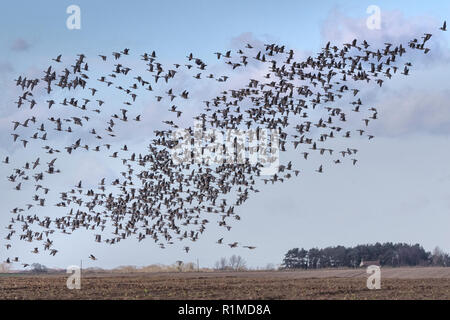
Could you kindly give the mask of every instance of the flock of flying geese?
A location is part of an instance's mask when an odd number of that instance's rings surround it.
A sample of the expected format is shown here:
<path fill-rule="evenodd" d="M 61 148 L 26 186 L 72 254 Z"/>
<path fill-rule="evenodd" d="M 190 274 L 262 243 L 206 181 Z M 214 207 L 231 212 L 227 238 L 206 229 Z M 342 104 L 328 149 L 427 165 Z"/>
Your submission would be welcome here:
<path fill-rule="evenodd" d="M 140 63 L 145 64 L 145 71 L 126 64 L 132 51 L 127 48 L 121 51 L 95 57 L 101 65 L 100 70 L 111 70 L 94 77 L 84 54 L 78 54 L 74 63 L 64 66 L 62 54 L 53 59 L 55 65 L 47 68 L 41 78 L 18 77 L 14 82 L 23 91 L 15 103 L 18 109 L 38 110 L 37 114 L 20 121 L 13 121 L 12 141 L 26 148 L 39 143 L 44 151 L 23 165 L 14 165 L 22 160 L 5 157 L 2 163 L 13 168 L 8 178 L 16 191 L 24 190 L 25 185 L 34 184 L 31 202 L 25 206 L 13 208 L 11 220 L 7 227 L 6 250 L 10 250 L 13 239 L 43 244 L 34 248 L 33 253 L 45 251 L 54 256 L 58 251 L 53 245 L 52 235 L 57 232 L 69 235 L 79 229 L 94 230 L 96 242 L 114 244 L 132 236 L 139 241 L 150 239 L 163 249 L 176 241 L 197 241 L 211 219 L 216 219 L 219 226 L 231 230 L 231 220 L 241 220 L 235 208 L 244 203 L 252 192 L 259 192 L 256 186 L 258 180 L 273 184 L 284 181 L 300 174 L 291 161 L 280 165 L 276 174 L 262 178 L 261 173 L 262 163 L 251 164 L 247 157 L 243 164 L 226 162 L 208 166 L 194 160 L 175 165 L 170 152 L 179 142 L 171 133 L 181 125 L 177 122 L 185 110 L 183 103 L 193 99 L 189 89 L 177 89 L 181 84 L 176 79 L 190 74 L 190 79 L 220 82 L 220 86 L 228 86 L 230 75 L 216 75 L 209 72 L 207 63 L 190 53 L 182 64 L 164 65 L 154 51 L 140 55 Z M 248 43 L 240 50 L 215 53 L 219 63 L 223 62 L 229 73 L 246 74 L 249 65 L 265 72 L 261 79 L 249 79 L 247 85 L 241 88 L 227 88 L 214 97 L 204 101 L 204 108 L 195 118 L 204 129 L 213 128 L 225 134 L 226 129 L 275 129 L 279 135 L 279 144 L 269 147 L 284 152 L 291 148 L 300 152 L 305 161 L 311 153 L 332 157 L 335 165 L 347 160 L 355 166 L 357 149 L 349 147 L 337 151 L 327 147 L 329 140 L 356 137 L 374 138 L 367 131 L 370 122 L 378 118 L 377 108 L 365 105 L 357 96 L 362 87 L 372 82 L 379 86 L 398 73 L 407 76 L 412 65 L 401 61 L 401 57 L 409 50 L 430 51 L 425 45 L 432 35 L 426 34 L 419 39 L 413 39 L 405 46 L 386 43 L 383 48 L 374 49 L 365 41 L 354 40 L 339 47 L 328 42 L 321 52 L 302 61 L 295 61 L 294 51 L 273 43 L 258 47 Z M 94 152 L 119 161 L 124 170 L 108 182 L 105 176 L 96 187 L 85 186 L 81 180 L 64 191 L 59 190 L 59 202 L 49 205 L 46 196 L 50 191 L 45 178 L 62 172 L 57 167 L 59 158 L 81 152 Z M 174 116 L 162 122 L 166 129 L 157 130 L 147 149 L 133 151 L 127 145 L 117 146 L 121 130 L 135 126 L 144 119 L 135 105 L 146 94 L 150 94 L 155 104 L 164 105 Z M 28 210 L 55 204 L 65 213 L 55 218 L 27 213 Z M 116 89 L 114 102 L 108 103 L 101 92 Z M 21 262 L 18 257 L 7 257 L 6 263 Z M 323 174 L 325 166 L 320 163 L 315 171 Z M 239 242 L 229 242 L 231 249 L 240 246 Z M 359 122 L 348 119 L 361 114 Z M 356 129 L 351 128 L 356 122 L 362 125 Z M 246 147 L 234 142 L 233 148 Z M 352 101 L 343 104 L 342 97 Z M 224 237 L 216 241 L 224 245 Z M 241 245 L 250 250 L 255 246 Z M 184 249 L 187 253 L 191 247 L 186 245 Z M 98 259 L 91 253 L 90 260 Z M 440 30 L 446 31 L 446 22 Z M 193 134 L 192 126 L 186 130 Z"/>

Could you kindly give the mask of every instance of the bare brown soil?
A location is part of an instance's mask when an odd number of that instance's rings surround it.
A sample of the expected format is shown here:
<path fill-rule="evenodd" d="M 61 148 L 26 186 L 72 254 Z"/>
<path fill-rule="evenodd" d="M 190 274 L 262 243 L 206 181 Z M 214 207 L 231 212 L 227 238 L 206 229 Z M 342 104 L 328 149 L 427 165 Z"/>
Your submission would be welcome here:
<path fill-rule="evenodd" d="M 104 273 L 100 274 L 83 274 L 80 290 L 69 290 L 66 286 L 67 274 L 53 275 L 8 275 L 4 274 L 0 276 L 0 299 L 441 299 L 450 300 L 450 268 L 387 268 L 382 270 L 381 290 L 369 290 L 366 286 L 367 275 L 363 269 L 353 270 L 346 269 L 340 270 L 294 271 L 208 272 L 176 273 L 143 273 L 121 274 Z"/>

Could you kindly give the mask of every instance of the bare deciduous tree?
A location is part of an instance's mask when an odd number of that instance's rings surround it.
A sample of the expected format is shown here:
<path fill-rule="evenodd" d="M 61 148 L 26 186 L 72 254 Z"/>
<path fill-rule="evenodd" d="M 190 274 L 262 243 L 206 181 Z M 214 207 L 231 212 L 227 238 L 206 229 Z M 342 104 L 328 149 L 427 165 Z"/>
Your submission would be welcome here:
<path fill-rule="evenodd" d="M 276 268 L 276 266 L 272 263 L 268 263 L 265 268 L 265 270 L 275 270 Z"/>
<path fill-rule="evenodd" d="M 218 261 L 216 262 L 214 268 L 217 270 L 226 270 L 229 266 L 227 258 L 223 257 Z"/>
<path fill-rule="evenodd" d="M 246 268 L 246 261 L 241 257 L 242 256 L 232 255 L 229 260 L 229 262 L 231 269 L 236 270 L 245 270 Z"/>

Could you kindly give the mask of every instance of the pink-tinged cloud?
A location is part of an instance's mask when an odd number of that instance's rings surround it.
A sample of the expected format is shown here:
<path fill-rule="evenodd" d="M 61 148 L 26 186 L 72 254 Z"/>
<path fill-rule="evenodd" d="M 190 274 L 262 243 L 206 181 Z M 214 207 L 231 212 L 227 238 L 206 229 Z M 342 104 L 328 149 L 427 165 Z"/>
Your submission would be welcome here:
<path fill-rule="evenodd" d="M 379 91 L 363 92 L 365 105 L 374 105 L 379 111 L 379 120 L 375 121 L 371 127 L 371 132 L 378 136 L 396 136 L 408 134 L 426 133 L 431 134 L 450 134 L 450 107 L 448 103 L 448 92 L 443 75 L 448 74 L 450 58 L 448 44 L 439 28 L 443 23 L 431 16 L 422 16 L 408 17 L 398 11 L 385 11 L 381 7 L 381 30 L 372 30 L 367 27 L 366 22 L 369 14 L 358 17 L 350 17 L 336 9 L 332 10 L 322 26 L 321 34 L 323 43 L 330 41 L 334 45 L 349 43 L 355 39 L 360 43 L 365 39 L 370 45 L 369 50 L 376 50 L 385 46 L 384 44 L 388 42 L 395 46 L 401 44 L 408 50 L 401 60 L 402 64 L 407 61 L 412 63 L 411 76 L 399 76 L 385 83 Z M 412 50 L 407 46 L 409 40 L 416 39 L 421 43 L 424 33 L 430 33 L 434 36 L 426 44 L 432 50 L 425 55 L 422 51 Z"/>
<path fill-rule="evenodd" d="M 417 89 L 418 90 L 395 90 L 384 96 L 379 103 L 380 121 L 373 126 L 374 134 L 381 135 L 396 136 L 400 135 L 417 133 L 446 134 L 450 134 L 450 106 L 448 102 L 448 97 L 450 93 L 448 89 L 429 91 Z"/>
<path fill-rule="evenodd" d="M 444 60 L 450 63 L 450 55 L 448 51 L 448 44 L 439 28 L 443 23 L 432 16 L 405 16 L 401 11 L 387 11 L 380 7 L 381 21 L 381 25 L 380 29 L 368 29 L 366 22 L 370 15 L 368 14 L 357 17 L 349 17 L 337 9 L 331 10 L 321 29 L 322 43 L 330 42 L 338 46 L 344 43 L 350 43 L 353 39 L 357 39 L 361 42 L 365 39 L 370 45 L 369 50 L 374 48 L 383 47 L 385 43 L 407 46 L 409 40 L 417 39 L 422 42 L 421 37 L 426 33 L 432 33 L 432 38 L 428 41 L 427 46 L 432 50 L 427 55 L 423 55 L 418 59 L 426 64 Z"/>
<path fill-rule="evenodd" d="M 428 32 L 438 36 L 439 32 L 439 28 L 442 22 L 430 16 L 424 16 L 406 17 L 401 11 L 386 11 L 381 8 L 381 29 L 368 29 L 366 22 L 370 15 L 369 14 L 358 17 L 349 17 L 337 9 L 332 10 L 322 26 L 321 33 L 323 42 L 331 41 L 337 44 L 345 42 L 350 42 L 354 39 L 366 40 L 373 46 L 383 45 L 385 42 L 400 43 L 410 40 L 414 37 L 422 36 L 424 32 Z"/>
<path fill-rule="evenodd" d="M 21 38 L 15 40 L 11 47 L 11 50 L 20 52 L 21 51 L 27 51 L 31 46 L 27 41 Z"/>
<path fill-rule="evenodd" d="M 14 69 L 11 63 L 7 62 L 0 62 L 0 74 L 9 73 L 13 72 L 14 70 Z"/>

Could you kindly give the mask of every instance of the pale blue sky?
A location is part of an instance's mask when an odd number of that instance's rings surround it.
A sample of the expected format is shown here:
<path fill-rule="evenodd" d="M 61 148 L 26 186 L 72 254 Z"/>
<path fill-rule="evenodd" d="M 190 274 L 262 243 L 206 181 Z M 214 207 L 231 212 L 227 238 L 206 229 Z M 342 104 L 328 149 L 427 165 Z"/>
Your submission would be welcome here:
<path fill-rule="evenodd" d="M 386 85 L 382 90 L 365 92 L 366 99 L 382 110 L 377 130 L 377 138 L 370 142 L 356 141 L 360 159 L 358 166 L 329 170 L 325 176 L 307 172 L 303 177 L 272 187 L 261 187 L 261 192 L 253 196 L 238 210 L 242 220 L 227 234 L 212 226 L 198 243 L 190 245 L 193 250 L 188 254 L 181 253 L 182 244 L 162 251 L 150 241 L 139 243 L 134 239 L 112 246 L 94 243 L 92 234 L 80 231 L 72 237 L 54 236 L 59 253 L 53 258 L 47 254 L 31 255 L 28 243 L 14 241 L 12 250 L 6 251 L 1 240 L 0 257 L 19 256 L 28 261 L 63 267 L 76 263 L 94 252 L 100 261 L 85 263 L 89 266 L 114 267 L 120 265 L 146 265 L 154 263 L 172 263 L 177 260 L 194 261 L 198 258 L 203 266 L 210 266 L 222 256 L 241 254 L 251 266 L 263 266 L 268 263 L 280 263 L 286 250 L 295 247 L 307 247 L 397 241 L 422 244 L 429 250 L 438 245 L 450 252 L 450 143 L 450 117 L 446 79 L 448 72 L 448 33 L 438 37 L 439 48 L 429 57 L 413 60 L 412 76 Z M 381 33 L 381 39 L 394 39 L 398 29 L 399 40 L 409 39 L 409 30 L 412 37 L 419 37 L 425 32 L 440 33 L 437 29 L 450 11 L 450 1 L 299 1 L 232 0 L 228 1 L 164 1 L 16 1 L 3 4 L 0 13 L 0 85 L 6 89 L 1 99 L 0 117 L 8 116 L 17 96 L 10 95 L 13 81 L 19 73 L 46 69 L 50 58 L 81 53 L 91 56 L 129 48 L 136 52 L 156 50 L 159 56 L 168 61 L 183 58 L 190 52 L 212 60 L 216 51 L 226 51 L 235 39 L 248 32 L 255 39 L 280 43 L 299 50 L 315 53 L 325 41 L 344 42 L 349 30 L 334 33 L 341 25 L 369 17 L 365 9 L 374 3 L 381 8 L 382 18 L 387 16 L 385 30 L 371 32 L 354 28 L 354 32 L 376 40 Z M 9 211 L 20 198 L 4 178 L 1 183 L 4 218 L 0 218 L 3 227 L 9 219 Z M 71 3 L 81 7 L 81 30 L 67 30 L 66 25 L 66 9 Z M 222 236 L 259 247 L 253 252 L 241 249 L 233 250 L 213 243 Z M 10 143 L 10 136 L 0 138 L 0 151 L 3 158 Z M 0 131 L 8 134 L 11 129 L 9 122 Z M 71 174 L 62 180 L 68 183 L 77 178 Z M 336 39 L 325 38 L 327 34 L 338 34 Z M 2 177 L 10 172 L 1 168 Z M 299 162 L 300 168 L 310 165 Z M 292 158 L 299 159 L 299 155 L 291 154 Z"/>

